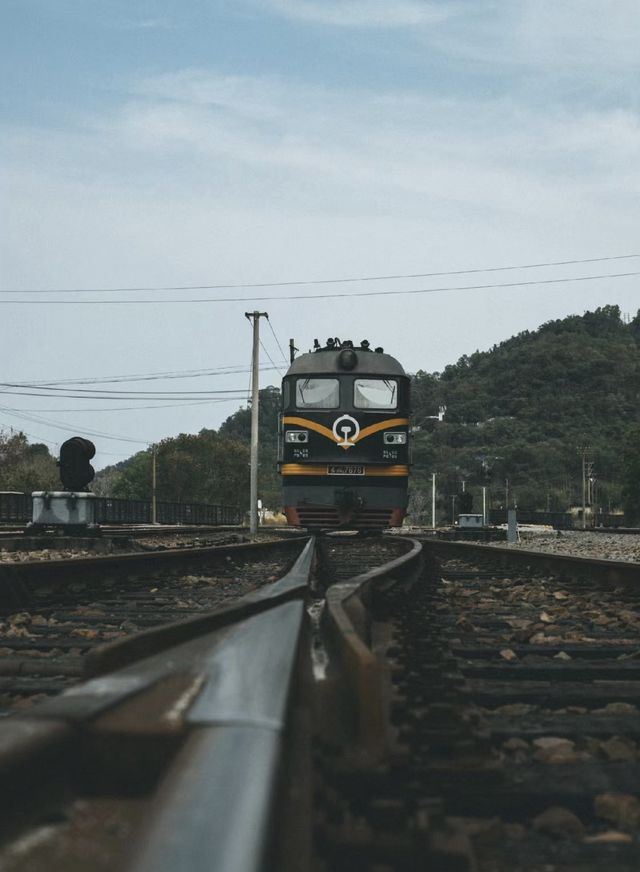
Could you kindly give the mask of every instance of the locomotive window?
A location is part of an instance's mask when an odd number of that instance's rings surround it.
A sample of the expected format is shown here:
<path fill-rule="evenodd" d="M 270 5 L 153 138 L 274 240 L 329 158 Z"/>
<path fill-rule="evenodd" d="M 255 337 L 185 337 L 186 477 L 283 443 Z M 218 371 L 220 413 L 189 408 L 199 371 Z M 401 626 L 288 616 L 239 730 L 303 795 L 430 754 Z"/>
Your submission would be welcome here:
<path fill-rule="evenodd" d="M 355 379 L 354 384 L 354 407 L 360 409 L 371 409 L 388 410 L 395 409 L 397 405 L 397 384 L 396 380 L 380 379 Z"/>
<path fill-rule="evenodd" d="M 339 380 L 330 378 L 305 378 L 296 380 L 296 404 L 298 408 L 334 409 L 339 407 Z"/>

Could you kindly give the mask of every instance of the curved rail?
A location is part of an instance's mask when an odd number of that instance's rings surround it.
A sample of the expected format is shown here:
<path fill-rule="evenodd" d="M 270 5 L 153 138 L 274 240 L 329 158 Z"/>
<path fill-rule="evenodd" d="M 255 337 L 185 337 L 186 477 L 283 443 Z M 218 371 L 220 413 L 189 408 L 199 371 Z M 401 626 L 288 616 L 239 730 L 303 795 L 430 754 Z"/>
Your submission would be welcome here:
<path fill-rule="evenodd" d="M 636 586 L 640 583 L 640 564 L 624 561 L 617 561 L 587 557 L 581 557 L 515 548 L 510 548 L 463 542 L 450 542 L 439 540 L 426 540 L 425 545 L 426 551 L 436 555 L 451 556 L 459 555 L 463 559 L 471 557 L 491 561 L 498 565 L 522 567 L 528 569 L 534 568 L 556 574 L 560 577 L 584 578 L 603 583 Z"/>
<path fill-rule="evenodd" d="M 49 796 L 54 783 L 62 795 L 81 771 L 93 792 L 107 789 L 111 796 L 154 791 L 144 824 L 127 863 L 117 865 L 131 872 L 260 872 L 270 858 L 274 803 L 279 794 L 282 767 L 288 752 L 291 711 L 302 686 L 300 670 L 308 660 L 305 639 L 305 597 L 315 552 L 312 538 L 285 576 L 219 611 L 135 636 L 96 651 L 90 660 L 94 678 L 0 724 L 0 787 L 5 789 L 9 807 L 27 812 L 40 790 Z M 384 752 L 384 675 L 368 644 L 369 610 L 377 589 L 387 590 L 403 582 L 419 567 L 421 544 L 411 539 L 408 552 L 384 565 L 328 589 L 325 619 L 358 710 L 358 731 L 370 760 Z M 167 552 L 151 556 L 165 563 Z M 66 561 L 66 568 L 76 568 L 77 561 Z"/>
<path fill-rule="evenodd" d="M 419 569 L 423 543 L 410 538 L 410 548 L 407 553 L 382 566 L 330 587 L 326 594 L 326 618 L 327 627 L 346 677 L 356 709 L 357 732 L 360 750 L 369 760 L 378 758 L 384 754 L 387 734 L 384 685 L 382 665 L 369 646 L 370 606 L 374 589 L 388 589 L 408 579 L 413 580 L 413 574 Z"/>

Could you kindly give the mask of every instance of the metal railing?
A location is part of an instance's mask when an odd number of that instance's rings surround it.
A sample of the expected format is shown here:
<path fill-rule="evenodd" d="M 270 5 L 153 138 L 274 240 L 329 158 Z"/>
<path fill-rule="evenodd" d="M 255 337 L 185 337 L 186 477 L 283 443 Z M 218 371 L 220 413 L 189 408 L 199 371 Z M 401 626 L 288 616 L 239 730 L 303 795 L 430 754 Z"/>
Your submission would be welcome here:
<path fill-rule="evenodd" d="M 157 521 L 162 524 L 217 525 L 233 525 L 244 522 L 244 512 L 237 507 L 213 504 L 169 502 L 159 501 L 157 505 Z M 132 500 L 104 497 L 95 497 L 95 521 L 100 524 L 150 524 L 152 515 L 151 502 L 144 500 Z M 32 518 L 32 497 L 28 494 L 8 492 L 0 492 L 0 524 L 21 524 L 29 522 Z"/>
<path fill-rule="evenodd" d="M 568 512 L 550 512 L 522 510 L 517 509 L 517 519 L 519 524 L 536 524 L 552 526 L 556 529 L 565 529 L 580 528 L 582 524 L 581 518 Z M 597 512 L 588 518 L 587 527 L 600 527 L 615 528 L 624 526 L 624 515 Z M 488 512 L 488 519 L 490 524 L 507 524 L 507 512 L 503 509 L 493 509 Z"/>

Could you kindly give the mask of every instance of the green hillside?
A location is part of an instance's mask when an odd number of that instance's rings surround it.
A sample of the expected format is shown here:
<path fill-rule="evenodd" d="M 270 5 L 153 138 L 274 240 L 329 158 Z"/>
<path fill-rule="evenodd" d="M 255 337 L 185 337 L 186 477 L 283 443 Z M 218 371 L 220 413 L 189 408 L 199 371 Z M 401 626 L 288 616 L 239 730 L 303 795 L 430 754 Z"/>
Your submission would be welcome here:
<path fill-rule="evenodd" d="M 474 494 L 476 511 L 482 486 L 487 486 L 491 506 L 503 506 L 508 493 L 509 504 L 528 509 L 563 510 L 582 500 L 582 462 L 580 449 L 587 446 L 593 465 L 595 501 L 606 510 L 620 506 L 625 475 L 623 450 L 639 420 L 640 371 L 639 367 L 640 315 L 624 324 L 617 306 L 608 307 L 544 324 L 534 332 L 526 331 L 486 351 L 466 356 L 440 373 L 417 372 L 414 382 L 414 464 L 414 509 L 419 513 L 430 485 L 430 472 L 438 472 L 438 489 L 442 494 L 441 513 L 451 511 L 447 500 L 460 491 L 463 479 Z M 441 405 L 447 406 L 443 423 L 427 420 Z"/>
<path fill-rule="evenodd" d="M 474 510 L 481 510 L 481 491 L 485 486 L 490 508 L 516 504 L 521 509 L 563 511 L 582 501 L 582 449 L 588 447 L 593 469 L 595 502 L 606 511 L 627 505 L 630 520 L 640 517 L 640 370 L 639 366 L 640 316 L 625 324 L 617 307 L 609 306 L 545 324 L 535 331 L 526 331 L 485 351 L 466 355 L 440 373 L 417 372 L 413 379 L 414 432 L 411 510 L 413 520 L 431 520 L 431 473 L 437 472 L 438 516 L 444 520 L 457 510 L 462 484 L 474 497 Z M 248 487 L 248 448 L 250 441 L 250 410 L 243 407 L 234 413 L 216 431 L 204 430 L 197 436 L 181 436 L 159 443 L 159 490 L 165 500 L 235 501 Z M 268 508 L 280 508 L 280 484 L 275 471 L 279 390 L 269 386 L 260 392 L 260 497 Z M 149 492 L 150 457 L 147 451 L 98 475 L 97 488 L 121 496 L 143 496 Z M 447 406 L 443 421 L 434 420 L 440 406 Z"/>

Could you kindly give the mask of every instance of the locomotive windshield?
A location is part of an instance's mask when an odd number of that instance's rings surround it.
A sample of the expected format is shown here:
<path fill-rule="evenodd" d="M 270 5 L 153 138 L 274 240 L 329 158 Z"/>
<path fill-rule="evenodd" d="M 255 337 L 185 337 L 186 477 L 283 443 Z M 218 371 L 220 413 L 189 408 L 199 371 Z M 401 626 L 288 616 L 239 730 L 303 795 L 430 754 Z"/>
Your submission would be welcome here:
<path fill-rule="evenodd" d="M 313 408 L 318 409 L 335 409 L 339 407 L 339 400 L 340 396 L 338 379 L 330 378 L 305 378 L 296 380 L 296 406 L 301 409 Z"/>
<path fill-rule="evenodd" d="M 354 407 L 360 409 L 367 409 L 390 410 L 395 409 L 397 405 L 397 381 L 387 379 L 355 379 L 354 384 Z"/>

